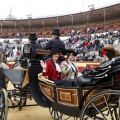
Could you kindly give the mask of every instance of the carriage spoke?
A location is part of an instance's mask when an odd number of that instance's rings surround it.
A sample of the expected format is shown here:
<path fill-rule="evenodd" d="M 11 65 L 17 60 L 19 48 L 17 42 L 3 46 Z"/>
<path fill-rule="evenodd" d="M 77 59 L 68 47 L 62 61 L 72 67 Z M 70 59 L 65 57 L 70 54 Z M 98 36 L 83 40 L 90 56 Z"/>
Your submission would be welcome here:
<path fill-rule="evenodd" d="M 58 111 L 56 111 L 56 114 L 58 118 L 59 116 Z"/>
<path fill-rule="evenodd" d="M 120 117 L 120 97 L 119 95 L 118 107 L 118 117 L 119 117 L 118 119 L 120 120 L 120 119 L 119 115 Z"/>
<path fill-rule="evenodd" d="M 4 120 L 5 118 L 5 103 L 2 103 L 1 106 L 2 111 L 1 112 L 1 120 Z"/>
<path fill-rule="evenodd" d="M 83 115 L 86 116 L 85 119 L 88 118 L 91 120 L 95 120 L 89 116 L 85 114 Z"/>
<path fill-rule="evenodd" d="M 97 109 L 97 108 L 93 102 L 91 102 L 92 105 L 97 111 L 104 119 L 105 120 L 106 120 L 106 119 L 103 114 L 98 110 L 100 109 Z"/>
<path fill-rule="evenodd" d="M 56 111 L 54 111 L 54 118 L 56 118 Z"/>
<path fill-rule="evenodd" d="M 3 111 L 1 117 L 2 115 L 2 119 L 0 120 L 4 120 L 5 118 L 5 111 Z"/>
<path fill-rule="evenodd" d="M 51 114 L 53 114 L 54 110 L 52 108 Z"/>
<path fill-rule="evenodd" d="M 114 120 L 113 116 L 109 107 L 106 97 L 104 95 L 105 102 L 109 113 L 112 120 Z"/>
<path fill-rule="evenodd" d="M 6 90 L 5 89 L 1 89 L 0 98 L 1 98 L 0 103 L 0 107 L 1 111 L 0 116 L 1 114 L 0 119 L 1 120 L 7 120 L 7 114 L 8 110 L 7 101 L 7 97 Z"/>
<path fill-rule="evenodd" d="M 61 120 L 62 119 L 62 115 L 64 115 L 58 111 L 54 110 L 51 106 L 49 109 L 49 113 L 50 112 L 52 118 L 55 120 Z"/>

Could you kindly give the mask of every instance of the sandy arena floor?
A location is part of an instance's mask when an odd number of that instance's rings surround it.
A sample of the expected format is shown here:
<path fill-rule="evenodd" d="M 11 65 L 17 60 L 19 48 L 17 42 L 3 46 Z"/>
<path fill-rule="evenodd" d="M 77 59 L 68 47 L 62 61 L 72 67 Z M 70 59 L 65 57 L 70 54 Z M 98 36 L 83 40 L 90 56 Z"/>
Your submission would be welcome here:
<path fill-rule="evenodd" d="M 49 114 L 49 110 L 48 108 L 44 108 L 40 106 L 32 106 L 30 107 L 23 107 L 22 110 L 20 110 L 17 108 L 13 109 L 15 108 L 9 108 L 8 113 L 8 115 L 7 120 L 53 120 L 51 117 L 50 112 Z M 32 100 L 27 100 L 27 104 L 35 104 L 34 99 Z M 8 88 L 8 89 L 12 89 L 13 87 L 11 83 L 9 81 Z M 64 120 L 69 117 L 64 115 L 63 118 L 63 120 Z M 68 119 L 70 120 L 74 120 L 74 118 L 72 117 L 70 118 Z"/>

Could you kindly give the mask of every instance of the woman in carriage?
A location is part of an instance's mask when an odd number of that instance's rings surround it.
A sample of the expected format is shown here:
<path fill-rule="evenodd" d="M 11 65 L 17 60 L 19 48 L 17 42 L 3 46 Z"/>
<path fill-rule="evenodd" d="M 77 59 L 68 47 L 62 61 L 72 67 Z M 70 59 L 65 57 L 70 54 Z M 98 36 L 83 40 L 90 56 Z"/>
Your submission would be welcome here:
<path fill-rule="evenodd" d="M 60 56 L 60 52 L 59 49 L 55 48 L 52 48 L 50 52 L 52 53 L 49 55 L 53 57 L 50 59 L 45 63 L 41 60 L 40 59 L 40 63 L 43 69 L 42 75 L 44 76 L 48 76 L 48 79 L 54 81 L 60 80 L 61 78 L 60 74 L 61 76 L 61 70 L 59 64 L 58 65 L 57 61 Z"/>
<path fill-rule="evenodd" d="M 64 74 L 64 79 L 68 79 L 66 80 L 70 79 L 73 79 L 74 80 L 79 76 L 82 74 L 80 73 L 77 66 L 75 62 L 75 57 L 77 54 L 74 50 L 70 49 L 71 50 L 67 50 L 66 56 L 66 60 L 64 60 L 61 64 L 61 68 L 63 76 Z"/>
<path fill-rule="evenodd" d="M 58 60 L 61 55 L 61 53 L 58 48 L 52 48 L 50 52 L 51 52 L 50 55 L 51 56 L 53 57 L 47 61 L 46 64 L 41 60 L 40 63 L 43 69 L 42 76 L 48 76 L 48 79 L 54 81 L 55 83 L 56 84 L 62 86 L 76 86 L 76 82 L 75 81 L 73 77 L 73 79 L 69 77 L 68 76 L 67 80 L 63 78 L 63 74 L 61 72 L 61 68 L 59 64 L 60 63 L 57 63 Z M 66 50 L 65 52 L 69 52 L 71 55 L 71 51 Z M 76 67 L 76 72 L 78 72 L 78 70 Z"/>

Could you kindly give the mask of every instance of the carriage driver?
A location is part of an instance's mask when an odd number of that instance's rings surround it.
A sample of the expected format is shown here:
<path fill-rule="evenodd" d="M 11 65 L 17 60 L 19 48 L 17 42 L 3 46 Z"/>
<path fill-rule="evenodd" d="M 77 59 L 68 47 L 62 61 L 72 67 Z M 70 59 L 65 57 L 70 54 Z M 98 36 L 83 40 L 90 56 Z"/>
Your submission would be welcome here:
<path fill-rule="evenodd" d="M 39 56 L 37 54 L 36 49 L 42 49 L 42 47 L 38 44 L 36 43 L 37 37 L 35 33 L 30 33 L 28 39 L 30 43 L 30 48 L 31 46 L 32 50 L 29 57 L 31 58 L 29 59 L 39 59 Z M 19 61 L 22 63 L 21 61 L 23 61 L 21 60 L 26 58 L 26 54 L 23 54 L 20 58 Z M 22 69 L 21 65 L 19 65 L 13 69 L 20 69 L 21 70 Z M 24 63 L 27 64 L 27 62 Z"/>
<path fill-rule="evenodd" d="M 46 47 L 45 45 L 44 49 L 49 50 L 51 50 L 53 48 L 57 48 L 61 51 L 64 51 L 65 49 L 65 44 L 61 41 L 59 37 L 61 34 L 60 35 L 60 30 L 55 28 L 54 30 L 53 28 L 53 31 L 51 35 L 52 35 L 51 38 L 52 36 L 52 40 L 49 41 L 47 45 L 46 43 Z"/>
<path fill-rule="evenodd" d="M 114 46 L 110 44 L 106 44 L 105 43 L 104 48 L 100 48 L 100 50 L 102 53 L 104 59 L 102 63 L 100 64 L 102 64 L 110 60 L 111 60 L 116 57 L 120 56 L 120 53 L 119 52 L 115 50 Z"/>
<path fill-rule="evenodd" d="M 61 33 L 60 35 L 60 30 L 55 28 L 54 30 L 53 28 L 53 32 L 51 34 L 52 40 L 49 41 L 43 49 L 50 50 L 53 48 L 58 48 L 61 53 L 63 54 L 65 50 L 65 43 L 64 45 L 63 41 L 61 41 L 59 37 L 60 37 Z M 58 60 L 60 63 L 63 59 L 62 56 L 60 56 Z M 51 58 L 47 56 L 47 58 L 45 55 L 43 59 L 46 59 Z"/>
<path fill-rule="evenodd" d="M 32 49 L 32 53 L 30 55 L 30 59 L 38 59 L 38 58 L 37 54 L 36 49 L 42 49 L 41 45 L 40 45 L 36 43 L 37 37 L 35 33 L 30 33 L 28 38 Z M 20 59 L 26 58 L 25 57 L 23 54 Z"/>

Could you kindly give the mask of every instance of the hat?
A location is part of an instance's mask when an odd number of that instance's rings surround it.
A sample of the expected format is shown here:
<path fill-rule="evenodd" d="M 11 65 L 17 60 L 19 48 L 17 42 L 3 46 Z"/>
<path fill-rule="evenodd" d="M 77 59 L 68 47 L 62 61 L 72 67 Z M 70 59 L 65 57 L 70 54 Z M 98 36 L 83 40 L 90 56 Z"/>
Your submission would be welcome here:
<path fill-rule="evenodd" d="M 67 49 L 66 48 L 65 53 L 73 53 L 74 57 L 75 56 L 78 54 L 72 49 Z"/>
<path fill-rule="evenodd" d="M 60 32 L 60 30 L 58 29 L 53 29 L 53 32 L 50 34 L 55 35 L 61 35 Z"/>
<path fill-rule="evenodd" d="M 111 44 L 106 44 L 105 43 L 104 48 L 100 48 L 100 51 L 105 50 L 110 50 L 115 52 L 115 55 L 120 56 L 120 53 L 119 52 L 115 50 L 114 46 Z"/>
<path fill-rule="evenodd" d="M 36 34 L 34 33 L 30 33 L 28 39 L 31 40 L 37 40 Z"/>
<path fill-rule="evenodd" d="M 56 53 L 59 53 L 61 51 L 57 48 L 53 48 L 50 50 L 50 54 L 48 55 L 52 55 Z"/>

